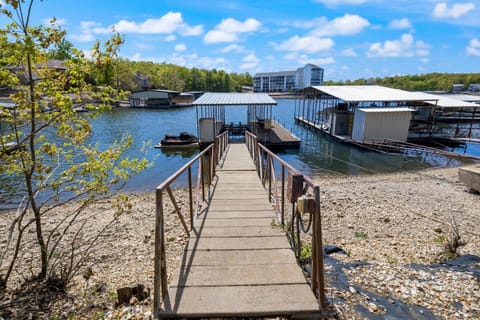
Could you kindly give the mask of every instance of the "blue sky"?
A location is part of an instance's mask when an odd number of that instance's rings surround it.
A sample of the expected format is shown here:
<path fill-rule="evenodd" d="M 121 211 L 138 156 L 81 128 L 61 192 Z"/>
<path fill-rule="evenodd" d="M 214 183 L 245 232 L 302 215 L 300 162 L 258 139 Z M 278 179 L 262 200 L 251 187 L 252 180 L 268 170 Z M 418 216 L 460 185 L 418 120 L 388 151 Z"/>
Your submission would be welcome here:
<path fill-rule="evenodd" d="M 453 1 L 421 0 L 320 0 L 288 1 L 284 0 L 242 1 L 205 0 L 201 1 L 169 0 L 106 1 L 102 0 L 47 0 L 35 2 L 32 23 L 41 25 L 54 16 L 67 31 L 67 38 L 78 48 L 84 50 L 91 48 L 95 39 L 104 40 L 111 34 L 112 25 L 125 38 L 126 44 L 121 48 L 120 55 L 131 60 L 143 60 L 172 63 L 189 67 L 222 69 L 228 72 L 246 72 L 250 73 L 293 70 L 307 63 L 317 64 L 325 69 L 325 80 L 342 80 L 435 72 L 461 73 L 480 72 L 480 0 Z"/>

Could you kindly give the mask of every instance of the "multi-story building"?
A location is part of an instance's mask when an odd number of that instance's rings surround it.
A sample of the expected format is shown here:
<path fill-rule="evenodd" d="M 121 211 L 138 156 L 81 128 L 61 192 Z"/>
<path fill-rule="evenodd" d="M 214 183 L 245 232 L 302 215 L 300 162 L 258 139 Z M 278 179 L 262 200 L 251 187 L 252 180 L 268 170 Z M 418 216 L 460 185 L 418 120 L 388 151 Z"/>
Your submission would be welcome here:
<path fill-rule="evenodd" d="M 279 92 L 299 89 L 311 86 L 318 86 L 323 84 L 323 77 L 324 69 L 312 64 L 307 64 L 303 67 L 301 67 L 294 71 L 285 71 L 277 72 L 259 73 L 254 76 L 254 92 Z"/>

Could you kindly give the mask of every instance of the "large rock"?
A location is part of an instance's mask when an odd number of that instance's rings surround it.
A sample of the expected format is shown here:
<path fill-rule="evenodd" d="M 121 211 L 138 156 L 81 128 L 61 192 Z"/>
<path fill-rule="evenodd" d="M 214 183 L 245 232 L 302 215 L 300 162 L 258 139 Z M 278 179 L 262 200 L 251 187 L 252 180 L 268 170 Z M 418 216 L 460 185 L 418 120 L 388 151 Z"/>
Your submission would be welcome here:
<path fill-rule="evenodd" d="M 137 285 L 130 287 L 125 287 L 117 289 L 117 293 L 118 303 L 121 304 L 129 304 L 131 300 L 132 296 L 139 300 L 137 301 L 142 301 L 148 298 L 150 294 L 150 289 L 141 284 L 137 284 Z"/>
<path fill-rule="evenodd" d="M 465 184 L 469 189 L 478 192 L 480 192 L 480 165 L 472 165 L 474 166 L 470 166 L 459 168 L 459 180 Z"/>

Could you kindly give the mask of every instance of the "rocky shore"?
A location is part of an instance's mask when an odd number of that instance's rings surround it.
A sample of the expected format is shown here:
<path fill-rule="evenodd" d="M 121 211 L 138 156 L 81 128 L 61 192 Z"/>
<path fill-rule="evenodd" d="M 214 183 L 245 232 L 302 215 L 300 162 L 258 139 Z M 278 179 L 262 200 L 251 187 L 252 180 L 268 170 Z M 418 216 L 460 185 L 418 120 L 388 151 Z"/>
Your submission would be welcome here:
<path fill-rule="evenodd" d="M 345 254 L 332 255 L 341 268 L 348 281 L 348 287 L 341 289 L 327 284 L 327 295 L 334 301 L 341 301 L 334 307 L 347 318 L 360 314 L 358 310 L 367 309 L 368 313 L 360 313 L 364 317 L 388 314 L 388 310 L 401 303 L 424 308 L 418 311 L 427 319 L 429 312 L 434 318 L 455 319 L 471 319 L 480 318 L 480 209 L 480 195 L 469 193 L 463 184 L 458 181 L 458 168 L 448 168 L 396 174 L 335 178 L 316 178 L 322 190 L 322 225 L 324 244 L 336 245 L 344 250 Z M 452 238 L 455 225 L 462 241 L 467 243 L 458 250 L 467 259 L 445 263 L 445 242 Z M 374 300 L 370 293 L 386 298 L 386 305 Z M 326 273 L 333 268 L 326 259 Z"/>
<path fill-rule="evenodd" d="M 480 318 L 480 261 L 476 260 L 480 254 L 480 195 L 468 193 L 457 177 L 458 169 L 449 168 L 394 174 L 351 177 L 315 178 L 321 187 L 323 240 L 325 244 L 337 246 L 345 252 L 330 255 L 325 261 L 327 298 L 331 304 L 332 316 L 342 319 L 381 317 L 399 310 L 410 310 L 415 315 L 423 315 L 425 319 L 467 319 Z M 133 206 L 131 213 L 122 215 L 112 230 L 102 236 L 95 251 L 95 260 L 88 278 L 83 274 L 75 278 L 67 296 L 50 304 L 45 316 L 66 319 L 73 315 L 75 319 L 151 319 L 151 298 L 141 299 L 133 298 L 127 303 L 116 305 L 117 289 L 142 283 L 147 288 L 153 287 L 153 270 L 155 201 L 153 193 L 129 194 Z M 173 208 L 167 199 L 168 207 L 165 224 L 168 256 L 168 271 L 170 280 L 181 260 L 182 251 L 187 238 Z M 454 226 L 466 244 L 458 249 L 461 254 L 471 258 L 469 263 L 453 265 L 439 263 L 445 259 L 445 242 L 449 239 Z M 98 230 L 110 219 L 112 203 L 107 200 L 89 209 L 98 213 L 88 226 L 87 232 Z M 16 308 L 13 303 L 9 310 L 21 317 L 28 316 L 28 309 Z M 187 196 L 183 190 L 175 190 L 180 203 L 186 208 Z M 19 267 L 14 278 L 20 281 L 27 271 Z M 3 304 L 12 302 L 17 296 L 5 294 Z M 0 217 L 0 232 L 6 225 L 7 214 Z M 7 311 L 0 309 L 0 318 Z M 13 281 L 12 288 L 19 282 Z"/>

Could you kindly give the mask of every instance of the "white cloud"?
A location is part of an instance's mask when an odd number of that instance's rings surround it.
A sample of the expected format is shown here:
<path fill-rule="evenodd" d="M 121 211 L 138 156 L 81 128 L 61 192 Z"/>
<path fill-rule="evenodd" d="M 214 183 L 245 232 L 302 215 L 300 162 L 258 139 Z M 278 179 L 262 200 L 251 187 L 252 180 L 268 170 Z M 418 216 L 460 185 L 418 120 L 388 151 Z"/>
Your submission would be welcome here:
<path fill-rule="evenodd" d="M 72 34 L 68 37 L 76 41 L 81 42 L 90 42 L 95 40 L 95 38 L 93 34 L 93 30 L 96 30 L 101 29 L 101 24 L 97 22 L 91 21 L 82 21 L 80 24 L 81 30 L 80 34 Z"/>
<path fill-rule="evenodd" d="M 174 49 L 176 50 L 174 51 L 185 51 L 186 49 L 186 45 L 182 43 L 183 44 L 179 44 L 175 45 Z"/>
<path fill-rule="evenodd" d="M 233 44 L 229 45 L 220 50 L 223 53 L 236 52 L 240 53 L 245 51 L 245 47 L 241 46 L 237 44 Z"/>
<path fill-rule="evenodd" d="M 294 52 L 296 53 L 289 53 L 285 54 L 283 58 L 286 60 L 294 61 L 298 64 L 300 65 L 304 65 L 309 63 L 318 65 L 322 65 L 331 64 L 335 63 L 335 59 L 332 57 L 323 57 L 311 58 L 313 57 L 303 53 L 298 53 Z"/>
<path fill-rule="evenodd" d="M 391 29 L 408 29 L 412 27 L 410 20 L 407 18 L 403 18 L 401 19 L 392 20 L 388 27 Z"/>
<path fill-rule="evenodd" d="M 383 44 L 379 42 L 371 44 L 367 53 L 367 57 L 410 57 L 417 56 L 424 57 L 429 55 L 429 45 L 421 41 L 415 42 L 413 36 L 410 34 L 403 34 L 399 40 L 389 40 L 384 42 Z"/>
<path fill-rule="evenodd" d="M 304 22 L 304 27 L 308 28 L 310 27 L 314 27 L 311 33 L 312 35 L 317 37 L 321 36 L 346 35 L 352 35 L 360 33 L 364 29 L 370 25 L 369 21 L 359 15 L 346 13 L 344 16 L 336 18 L 330 21 L 325 18 L 317 18 L 311 21 Z"/>
<path fill-rule="evenodd" d="M 434 18 L 450 18 L 457 19 L 465 15 L 472 10 L 474 10 L 476 6 L 472 3 L 457 3 L 453 5 L 449 8 L 446 2 L 436 3 L 433 13 Z"/>
<path fill-rule="evenodd" d="M 164 62 L 184 66 L 188 68 L 196 67 L 197 68 L 209 69 L 226 70 L 226 60 L 222 57 L 213 58 L 211 57 L 205 57 L 199 56 L 195 53 L 191 54 L 185 54 L 175 53 L 171 55 L 161 57 L 157 56 L 151 56 L 149 57 L 143 56 L 139 53 L 137 53 L 132 56 L 126 58 L 130 60 L 135 61 L 149 61 L 161 63 Z"/>
<path fill-rule="evenodd" d="M 299 37 L 297 35 L 289 39 L 276 46 L 276 50 L 289 51 L 300 51 L 308 53 L 312 53 L 317 52 L 330 50 L 334 45 L 334 41 L 329 38 L 319 38 L 310 36 L 304 37 Z"/>
<path fill-rule="evenodd" d="M 260 61 L 260 59 L 254 54 L 252 53 L 242 58 L 242 62 L 243 62 L 240 67 L 242 70 L 253 69 L 257 67 L 259 65 Z"/>
<path fill-rule="evenodd" d="M 183 21 L 182 14 L 177 12 L 169 12 L 159 18 L 153 19 L 148 19 L 142 22 L 138 22 L 126 20 L 121 20 L 109 27 L 103 27 L 99 22 L 85 21 L 81 22 L 81 30 L 80 34 L 72 35 L 71 37 L 79 41 L 91 41 L 95 38 L 94 35 L 99 34 L 107 34 L 113 31 L 125 34 L 166 34 L 167 36 L 166 41 L 172 41 L 170 37 L 176 32 L 184 36 L 197 36 L 203 34 L 203 25 L 190 26 Z"/>
<path fill-rule="evenodd" d="M 480 40 L 477 38 L 473 38 L 475 39 L 470 40 L 468 47 L 466 49 L 467 54 L 470 55 L 476 56 L 480 56 Z"/>
<path fill-rule="evenodd" d="M 424 57 L 429 55 L 430 51 L 430 45 L 429 45 L 422 41 L 417 41 L 415 45 L 415 55 L 417 56 Z"/>
<path fill-rule="evenodd" d="M 256 31 L 260 29 L 261 24 L 258 20 L 251 18 L 248 19 L 243 22 L 241 22 L 232 18 L 225 19 L 212 30 L 209 31 L 204 37 L 204 43 L 235 42 L 239 40 L 239 35 L 243 33 L 248 33 Z"/>
<path fill-rule="evenodd" d="M 342 50 L 341 53 L 342 56 L 355 57 L 357 57 L 357 53 L 351 48 L 349 48 Z"/>
<path fill-rule="evenodd" d="M 357 5 L 360 4 L 364 3 L 368 0 L 315 0 L 315 2 L 322 3 L 327 6 L 332 7 L 339 6 L 337 5 L 350 4 L 348 5 L 355 4 Z"/>
<path fill-rule="evenodd" d="M 82 42 L 90 42 L 95 41 L 96 38 L 90 33 L 84 33 L 80 34 L 73 34 L 67 37 L 75 41 Z"/>
<path fill-rule="evenodd" d="M 206 34 L 204 38 L 204 42 L 209 43 L 231 42 L 235 42 L 238 41 L 238 35 L 235 33 L 231 33 L 225 32 L 221 30 L 211 30 Z"/>
<path fill-rule="evenodd" d="M 182 14 L 178 12 L 169 12 L 159 18 L 153 19 L 151 18 L 139 23 L 133 21 L 121 20 L 113 25 L 116 31 L 122 33 L 158 34 L 170 34 L 177 31 L 183 35 L 199 35 L 203 33 L 203 26 L 199 25 L 192 27 L 185 23 L 183 20 Z"/>
<path fill-rule="evenodd" d="M 184 36 L 198 36 L 204 33 L 203 25 L 198 25 L 191 27 L 185 24 L 183 24 L 179 30 L 180 34 Z"/>
<path fill-rule="evenodd" d="M 335 59 L 332 57 L 321 57 L 313 58 L 306 54 L 302 54 L 295 53 L 291 54 L 286 54 L 283 59 L 295 61 L 298 65 L 304 65 L 309 63 L 321 66 L 322 65 L 332 64 L 335 63 Z"/>
<path fill-rule="evenodd" d="M 165 42 L 172 42 L 176 40 L 176 36 L 174 35 L 167 35 L 164 39 Z"/>

